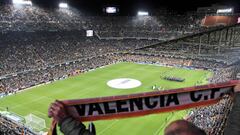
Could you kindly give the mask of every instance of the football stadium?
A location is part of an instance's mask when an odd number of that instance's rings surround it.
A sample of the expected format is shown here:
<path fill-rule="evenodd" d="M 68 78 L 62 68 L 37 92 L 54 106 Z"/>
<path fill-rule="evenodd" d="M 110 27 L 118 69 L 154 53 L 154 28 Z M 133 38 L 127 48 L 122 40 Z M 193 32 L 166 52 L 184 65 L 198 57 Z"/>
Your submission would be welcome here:
<path fill-rule="evenodd" d="M 0 135 L 94 135 L 175 135 L 179 134 L 198 135 L 239 135 L 240 115 L 239 109 L 240 97 L 239 93 L 240 73 L 240 16 L 238 7 L 227 1 L 219 1 L 197 2 L 190 8 L 183 4 L 176 6 L 172 5 L 170 1 L 112 1 L 102 0 L 98 1 L 92 0 L 86 1 L 82 0 L 2 0 L 0 6 Z M 177 126 L 178 121 L 184 123 Z M 231 1 L 237 5 L 237 1 Z"/>

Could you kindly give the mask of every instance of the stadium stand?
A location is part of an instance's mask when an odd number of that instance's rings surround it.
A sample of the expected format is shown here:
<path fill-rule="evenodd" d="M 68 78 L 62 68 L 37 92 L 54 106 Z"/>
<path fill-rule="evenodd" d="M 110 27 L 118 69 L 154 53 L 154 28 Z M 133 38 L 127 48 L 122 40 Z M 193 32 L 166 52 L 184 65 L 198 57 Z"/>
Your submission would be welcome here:
<path fill-rule="evenodd" d="M 0 115 L 0 134 L 3 135 L 23 135 L 21 134 L 29 135 L 33 135 L 37 134 L 31 131 L 31 130 L 27 128 L 22 124 L 16 123 L 15 121 L 11 120 L 4 116 Z"/>
<path fill-rule="evenodd" d="M 229 135 L 227 134 L 235 135 L 239 134 L 239 112 L 240 114 L 239 109 L 239 104 L 240 106 L 239 102 L 240 98 L 239 99 L 239 94 L 237 94 L 234 98 L 232 109 L 232 110 L 229 115 L 229 119 L 228 117 L 226 127 L 224 130 L 224 135 Z"/>
<path fill-rule="evenodd" d="M 213 55 L 215 52 L 206 47 L 202 47 L 202 52 L 209 55 L 205 55 L 195 56 L 198 52 L 198 46 L 193 44 L 189 45 L 185 42 L 175 43 L 166 40 L 176 39 L 180 37 L 187 36 L 187 41 L 193 41 L 197 42 L 197 38 L 192 38 L 191 34 L 204 32 L 210 30 L 210 28 L 200 27 L 200 19 L 204 16 L 190 15 L 183 16 L 173 15 L 150 17 L 145 17 L 140 20 L 136 17 L 88 17 L 79 15 L 76 11 L 61 12 L 63 11 L 53 11 L 42 9 L 35 7 L 28 7 L 21 9 L 17 9 L 10 5 L 0 6 L 0 84 L 0 95 L 7 96 L 8 94 L 17 92 L 24 89 L 44 83 L 66 78 L 74 72 L 79 69 L 84 72 L 99 67 L 122 61 L 135 62 L 154 63 L 175 66 L 206 69 L 214 71 L 214 76 L 208 81 L 214 83 L 227 81 L 232 79 L 236 79 L 236 74 L 240 72 L 239 55 L 239 50 L 235 48 L 231 49 L 225 49 L 224 53 L 220 56 Z M 207 132 L 210 135 L 222 134 L 226 123 L 227 118 L 232 106 L 232 100 L 230 96 L 226 96 L 219 103 L 212 106 L 196 108 L 191 111 L 188 116 L 188 120 Z M 0 116 L 0 134 L 7 135 L 19 135 L 23 132 L 29 135 L 36 134 L 20 124 L 8 119 L 4 116 Z M 89 38 L 85 37 L 85 29 L 94 29 L 96 36 Z M 167 41 L 164 45 L 145 48 L 146 46 L 155 45 L 161 41 Z M 207 43 L 206 37 L 202 43 Z M 233 50 L 237 52 L 232 53 Z"/>

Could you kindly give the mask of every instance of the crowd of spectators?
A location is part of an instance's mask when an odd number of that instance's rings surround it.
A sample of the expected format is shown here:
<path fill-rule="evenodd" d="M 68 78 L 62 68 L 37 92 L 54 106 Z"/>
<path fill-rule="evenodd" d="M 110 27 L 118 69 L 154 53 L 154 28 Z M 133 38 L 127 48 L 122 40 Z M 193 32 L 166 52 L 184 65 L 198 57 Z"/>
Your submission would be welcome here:
<path fill-rule="evenodd" d="M 21 35 L 16 35 L 16 33 L 13 37 L 9 36 L 12 34 L 5 35 L 0 38 L 2 38 L 0 48 L 0 61 L 1 59 L 0 68 L 0 76 L 6 75 L 27 70 L 34 69 L 67 62 L 87 57 L 126 50 L 131 50 L 136 47 L 140 47 L 146 45 L 152 44 L 158 42 L 155 40 L 136 40 L 138 41 L 129 39 L 125 40 L 100 40 L 95 37 L 88 38 L 81 36 L 82 32 L 75 33 L 77 32 L 70 33 L 72 32 L 44 32 L 44 36 L 42 32 L 37 32 L 35 33 L 21 33 Z"/>
<path fill-rule="evenodd" d="M 193 109 L 190 112 L 187 116 L 187 120 L 191 122 L 195 125 L 204 130 L 207 134 L 212 135 L 222 135 L 225 127 L 226 126 L 226 122 L 228 118 L 228 114 L 229 114 L 232 108 L 233 102 L 233 97 L 229 95 L 225 95 L 218 103 L 210 106 L 201 107 Z M 234 79 L 238 79 L 240 78 L 236 78 L 236 74 L 239 73 L 240 69 L 240 64 L 238 63 L 234 65 L 227 68 L 218 68 L 214 73 L 213 77 L 209 79 L 210 84 L 211 83 L 215 83 L 224 82 Z"/>
<path fill-rule="evenodd" d="M 14 68 L 9 67 L 11 66 L 2 66 L 2 70 L 6 67 L 3 71 L 9 71 L 2 75 L 0 80 L 0 84 L 5 90 L 5 92 L 13 92 L 39 84 L 44 83 L 63 78 L 61 77 L 66 77 L 73 72 L 77 70 L 85 71 L 97 67 L 106 65 L 120 61 L 143 62 L 149 62 L 162 64 L 174 66 L 187 66 L 196 68 L 209 69 L 214 69 L 219 75 L 225 75 L 221 73 L 226 71 L 221 72 L 217 69 L 225 65 L 222 63 L 218 63 L 214 61 L 208 61 L 204 60 L 192 59 L 182 57 L 178 57 L 169 55 L 145 54 L 137 53 L 119 54 L 115 54 L 112 51 L 108 52 L 91 55 L 82 56 L 71 60 L 59 59 L 61 58 L 59 52 L 56 52 L 58 59 L 54 62 L 49 59 L 54 59 L 54 57 L 47 59 L 43 59 L 44 53 L 45 52 L 39 53 L 38 57 L 43 56 L 39 60 L 39 65 L 33 63 L 27 63 L 26 61 L 26 66 L 24 64 L 23 67 L 20 59 L 18 66 L 18 60 L 13 63 L 17 63 Z M 229 71 L 235 71 L 230 69 Z M 38 59 L 35 56 L 36 60 L 34 62 Z M 14 69 L 12 71 L 9 69 Z M 31 58 L 29 61 L 31 62 Z M 29 64 L 30 67 L 27 66 Z M 28 55 L 26 56 L 32 56 Z"/>
<path fill-rule="evenodd" d="M 74 11 L 57 9 L 53 10 L 46 9 L 34 6 L 30 6 L 10 5 L 0 5 L 0 28 L 2 33 L 5 33 L 11 31 L 30 31 L 28 32 L 37 31 L 48 30 L 52 31 L 67 30 L 79 30 L 83 29 L 84 23 L 87 23 L 83 20 L 82 19 L 81 14 L 79 11 L 75 10 Z"/>
<path fill-rule="evenodd" d="M 223 134 L 224 128 L 226 125 L 226 121 L 229 113 L 232 107 L 232 97 L 228 95 L 225 95 L 218 103 L 210 106 L 202 107 L 191 110 L 188 116 L 187 120 L 191 122 L 198 127 L 202 129 L 209 135 L 219 135 Z"/>
<path fill-rule="evenodd" d="M 166 40 L 175 38 L 188 34 L 197 33 L 206 29 L 200 26 L 202 16 L 184 15 L 185 16 L 173 15 L 164 16 L 128 17 L 89 17 L 82 15 L 78 11 L 61 9 L 51 10 L 31 6 L 23 7 L 16 7 L 12 5 L 0 5 L 0 12 L 0 96 L 14 93 L 26 88 L 53 81 L 65 78 L 79 70 L 83 72 L 110 64 L 123 61 L 135 62 L 153 63 L 174 66 L 182 66 L 214 70 L 214 76 L 208 80 L 212 83 L 223 82 L 234 78 L 239 71 L 239 63 L 233 63 L 237 60 L 231 60 L 232 53 L 228 55 L 224 56 L 224 60 L 220 60 L 214 56 L 210 57 L 196 56 L 198 52 L 198 46 L 181 44 L 168 44 L 151 48 L 136 50 L 135 49 L 158 43 L 161 40 Z M 212 106 L 194 109 L 189 116 L 189 120 L 210 134 L 220 133 L 224 126 L 224 122 L 231 105 L 231 98 L 227 96 L 217 104 Z M 7 135 L 17 135 L 22 133 L 24 127 L 0 115 L 0 134 Z M 87 29 L 93 29 L 97 36 L 91 37 L 85 37 Z M 214 51 L 202 47 L 203 53 L 214 54 Z M 118 39 L 111 39 L 111 37 L 118 37 Z M 239 56 L 239 52 L 234 53 Z M 30 130 L 27 134 L 31 135 Z M 124 53 L 129 51 L 131 53 Z M 201 119 L 206 117 L 208 119 Z"/>
<path fill-rule="evenodd" d="M 108 60 L 108 57 L 106 56 L 101 56 L 97 57 L 93 57 L 79 60 L 80 61 L 75 61 L 58 65 L 50 66 L 45 68 L 41 68 L 33 70 L 31 70 L 27 72 L 20 73 L 15 76 L 6 77 L 0 81 L 3 85 L 4 86 L 6 91 L 8 92 L 12 92 L 16 91 L 30 87 L 43 83 L 47 83 L 48 82 L 65 78 L 76 71 L 79 70 L 82 72 L 87 71 L 91 69 L 95 69 L 95 68 L 109 64 L 112 61 Z"/>
<path fill-rule="evenodd" d="M 82 13 L 74 8 L 68 9 L 46 9 L 34 6 L 27 6 L 5 5 L 0 5 L 0 30 L 2 33 L 6 33 L 10 31 L 28 31 L 28 32 L 49 30 L 50 31 L 59 31 L 64 30 L 69 31 L 74 30 L 93 29 L 99 36 L 104 38 L 113 37 L 119 37 L 123 38 L 126 37 L 159 39 L 163 40 L 175 38 L 181 36 L 188 34 L 196 33 L 205 30 L 205 28 L 201 27 L 201 20 L 205 17 L 201 15 L 174 15 L 170 14 L 166 15 L 150 16 L 120 16 L 116 17 L 91 16 L 87 16 Z"/>
<path fill-rule="evenodd" d="M 186 56 L 176 55 L 169 53 L 154 53 L 143 51 L 134 51 L 136 52 L 132 52 L 131 55 L 127 56 L 133 61 L 141 61 L 151 59 L 151 60 L 156 62 L 157 63 L 161 63 L 163 64 L 176 66 L 180 65 L 193 67 L 205 69 L 214 69 L 226 66 L 227 65 L 223 63 L 212 59 L 204 58 L 205 59 L 200 58 L 188 57 Z M 145 59 L 146 56 L 149 59 Z"/>
<path fill-rule="evenodd" d="M 156 55 L 128 53 L 110 53 L 103 55 L 99 56 L 95 56 L 82 59 L 76 61 L 54 66 L 31 71 L 17 75 L 17 76 L 4 79 L 2 81 L 3 84 L 9 84 L 10 81 L 11 86 L 8 86 L 9 90 L 24 89 L 24 88 L 33 86 L 38 84 L 56 80 L 64 78 L 79 68 L 83 72 L 99 67 L 110 64 L 122 61 L 135 62 L 153 63 L 160 64 L 164 64 L 174 66 L 191 66 L 193 62 L 198 63 L 198 60 L 191 60 L 179 58 L 170 57 L 164 56 L 166 57 Z M 230 101 L 230 97 L 226 97 L 220 102 L 216 105 L 205 108 L 198 108 L 193 110 L 190 115 L 192 122 L 210 134 L 214 132 L 214 133 L 218 133 L 210 129 L 211 126 L 216 128 L 223 129 L 224 125 L 218 123 L 222 123 L 222 121 L 226 120 L 227 114 L 225 113 L 229 111 L 229 107 Z M 219 78 L 223 78 L 231 79 L 232 76 L 229 74 L 235 66 L 230 69 L 219 69 L 215 72 L 214 77 L 212 78 L 212 82 L 220 82 L 226 80 L 219 80 Z M 206 120 L 200 119 L 204 115 L 211 115 L 213 120 Z M 209 122 L 210 121 L 209 126 L 206 126 L 205 122 Z M 199 62 L 199 66 L 200 64 L 207 65 L 203 62 Z M 211 67 L 210 65 L 209 69 L 215 68 L 215 66 Z M 226 111 L 222 111 L 221 109 L 226 109 Z M 219 114 L 219 112 L 224 113 L 225 114 Z M 197 125 L 200 123 L 204 123 L 201 125 Z M 202 111 L 203 115 L 200 115 Z M 218 79 L 213 79 L 213 78 L 217 78 Z M 196 117 L 196 119 L 193 118 Z"/>
<path fill-rule="evenodd" d="M 199 44 L 185 44 L 181 42 L 176 43 L 176 42 L 172 43 L 169 43 L 163 44 L 156 46 L 139 49 L 137 52 L 142 52 L 147 53 L 151 52 L 153 54 L 157 54 L 162 55 L 162 54 L 175 56 L 178 57 L 183 57 L 191 59 L 195 59 L 204 60 L 202 61 L 208 60 L 215 61 L 215 63 L 221 63 L 224 65 L 230 65 L 240 60 L 239 56 L 240 52 L 240 50 L 235 48 L 231 48 L 228 46 L 224 47 L 226 48 L 221 48 L 221 50 L 219 53 L 218 50 L 219 48 L 217 47 L 201 46 L 201 54 L 199 54 Z"/>
<path fill-rule="evenodd" d="M 201 25 L 201 20 L 204 16 L 186 15 L 174 15 L 168 14 L 170 15 L 149 16 L 145 16 L 141 17 L 137 16 L 133 17 L 97 17 L 100 19 L 91 19 L 96 21 L 92 22 L 91 26 L 93 26 L 100 36 L 108 38 L 109 37 L 131 37 L 131 38 L 135 37 L 142 38 L 146 37 L 151 38 L 158 38 L 164 40 L 180 37 L 184 35 L 196 33 L 204 30 L 204 29 Z M 101 24 L 109 24 L 105 26 Z"/>
<path fill-rule="evenodd" d="M 4 116 L 3 117 L 0 113 L 0 134 L 3 135 L 35 135 L 35 133 L 30 130 L 23 125 L 24 124 L 17 123 L 14 121 Z"/>

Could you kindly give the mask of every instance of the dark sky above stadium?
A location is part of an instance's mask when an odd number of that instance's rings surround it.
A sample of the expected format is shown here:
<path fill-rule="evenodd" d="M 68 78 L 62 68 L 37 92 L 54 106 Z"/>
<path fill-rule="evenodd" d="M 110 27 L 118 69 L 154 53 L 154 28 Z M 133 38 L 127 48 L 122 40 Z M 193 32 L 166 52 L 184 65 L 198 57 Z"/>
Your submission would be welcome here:
<path fill-rule="evenodd" d="M 145 10 L 150 12 L 150 14 L 152 10 L 157 9 L 162 7 L 175 11 L 183 13 L 183 12 L 190 11 L 196 11 L 197 7 L 203 7 L 210 6 L 217 3 L 223 5 L 229 5 L 235 7 L 236 11 L 239 12 L 239 10 L 240 0 L 32 0 L 33 2 L 34 3 L 46 6 L 57 6 L 60 1 L 64 1 L 68 3 L 69 3 L 70 6 L 76 7 L 85 12 L 91 13 L 94 14 L 101 14 L 104 6 L 115 6 L 119 7 L 120 11 L 120 15 L 135 15 L 138 10 Z M 12 1 L 10 0 L 0 0 L 1 1 Z"/>

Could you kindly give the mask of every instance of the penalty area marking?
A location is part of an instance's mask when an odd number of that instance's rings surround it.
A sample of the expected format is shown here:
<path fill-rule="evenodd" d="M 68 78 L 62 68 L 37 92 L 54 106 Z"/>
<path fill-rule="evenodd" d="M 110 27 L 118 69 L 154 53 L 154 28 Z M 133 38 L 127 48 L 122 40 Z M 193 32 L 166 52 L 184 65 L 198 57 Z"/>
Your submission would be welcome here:
<path fill-rule="evenodd" d="M 112 88 L 119 89 L 128 89 L 135 88 L 141 86 L 142 83 L 138 80 L 129 78 L 117 78 L 119 79 L 114 79 L 107 82 L 107 85 Z"/>

